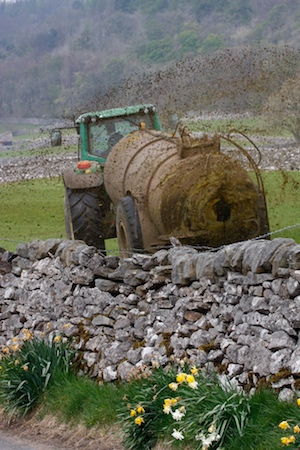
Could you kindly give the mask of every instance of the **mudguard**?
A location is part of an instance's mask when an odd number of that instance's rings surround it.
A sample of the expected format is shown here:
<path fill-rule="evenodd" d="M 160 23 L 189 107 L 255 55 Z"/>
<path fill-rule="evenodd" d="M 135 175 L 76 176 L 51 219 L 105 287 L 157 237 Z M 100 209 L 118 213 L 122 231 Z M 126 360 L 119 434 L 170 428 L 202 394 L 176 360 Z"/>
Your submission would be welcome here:
<path fill-rule="evenodd" d="M 74 189 L 86 189 L 96 187 L 103 185 L 103 175 L 101 171 L 98 171 L 94 173 L 90 173 L 82 172 L 79 173 L 75 172 L 73 168 L 71 168 L 64 171 L 62 175 L 63 177 L 64 183 L 67 188 Z"/>

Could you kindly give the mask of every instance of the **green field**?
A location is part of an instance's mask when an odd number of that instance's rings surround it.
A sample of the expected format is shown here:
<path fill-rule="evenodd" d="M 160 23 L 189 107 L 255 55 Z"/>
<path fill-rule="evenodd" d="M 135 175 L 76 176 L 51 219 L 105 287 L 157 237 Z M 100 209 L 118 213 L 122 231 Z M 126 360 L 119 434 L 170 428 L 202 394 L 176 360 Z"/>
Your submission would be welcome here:
<path fill-rule="evenodd" d="M 0 233 L 0 245 L 6 249 L 13 251 L 20 242 L 28 242 L 37 238 L 44 240 L 51 238 L 65 238 L 64 212 L 63 207 L 64 188 L 61 178 L 52 179 L 35 180 L 1 185 L 1 210 Z M 300 203 L 299 194 L 300 172 L 287 172 L 274 171 L 262 173 L 264 179 L 267 201 L 270 225 L 273 237 L 288 237 L 293 238 L 300 244 Z M 110 240 L 107 244 L 114 252 L 116 248 L 115 242 Z"/>
<path fill-rule="evenodd" d="M 61 178 L 54 178 L 52 179 L 34 180 L 22 182 L 6 184 L 1 185 L 1 206 L 0 237 L 0 246 L 13 251 L 20 242 L 28 242 L 36 238 L 43 240 L 50 238 L 61 238 L 65 236 L 64 215 L 63 205 L 64 189 Z"/>

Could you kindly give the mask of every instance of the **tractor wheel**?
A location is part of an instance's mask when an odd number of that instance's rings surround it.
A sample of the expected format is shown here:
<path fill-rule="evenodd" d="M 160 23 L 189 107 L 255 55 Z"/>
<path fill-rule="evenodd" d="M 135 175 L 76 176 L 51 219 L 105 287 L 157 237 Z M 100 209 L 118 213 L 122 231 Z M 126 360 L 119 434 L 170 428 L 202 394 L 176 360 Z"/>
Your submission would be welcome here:
<path fill-rule="evenodd" d="M 135 252 L 141 252 L 143 248 L 143 244 L 142 237 L 141 227 L 134 199 L 130 196 L 126 196 L 121 198 L 117 206 L 116 211 L 116 226 L 118 242 L 121 257 L 129 257 Z"/>
<path fill-rule="evenodd" d="M 66 234 L 69 239 L 83 240 L 88 245 L 94 246 L 104 251 L 105 251 L 105 244 L 103 234 L 101 219 L 101 211 L 98 192 L 99 188 L 81 189 L 74 189 L 66 188 L 65 204 L 64 206 L 65 212 Z"/>

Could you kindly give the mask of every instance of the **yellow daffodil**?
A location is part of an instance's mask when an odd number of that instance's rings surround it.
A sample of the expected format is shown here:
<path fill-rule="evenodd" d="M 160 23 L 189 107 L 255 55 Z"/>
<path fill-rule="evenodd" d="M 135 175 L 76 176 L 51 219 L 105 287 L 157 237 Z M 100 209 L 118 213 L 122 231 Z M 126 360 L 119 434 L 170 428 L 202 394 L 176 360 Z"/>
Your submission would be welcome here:
<path fill-rule="evenodd" d="M 284 429 L 282 430 L 286 430 L 290 428 L 290 426 L 287 421 L 283 421 L 279 424 L 279 428 Z"/>
<path fill-rule="evenodd" d="M 139 414 L 143 414 L 145 412 L 144 408 L 140 405 L 136 408 L 137 413 Z"/>
<path fill-rule="evenodd" d="M 193 375 L 187 375 L 186 378 L 187 383 L 194 383 L 195 381 L 195 379 Z"/>
<path fill-rule="evenodd" d="M 164 401 L 164 405 L 167 406 L 175 405 L 178 401 L 178 399 L 176 398 L 166 398 Z"/>
<path fill-rule="evenodd" d="M 60 342 L 61 338 L 60 336 L 56 336 L 54 339 L 55 344 L 56 343 Z"/>
<path fill-rule="evenodd" d="M 171 411 L 171 398 L 170 400 L 169 398 L 164 400 L 163 411 L 165 414 L 169 414 Z"/>
<path fill-rule="evenodd" d="M 19 344 L 14 344 L 10 346 L 10 350 L 13 352 L 17 352 L 20 348 Z"/>
<path fill-rule="evenodd" d="M 294 433 L 300 433 L 300 428 L 297 424 L 294 428 Z"/>
<path fill-rule="evenodd" d="M 288 437 L 282 437 L 281 439 L 281 443 L 284 445 L 289 446 L 291 444 L 295 443 L 295 436 L 290 436 Z"/>
<path fill-rule="evenodd" d="M 137 416 L 139 417 L 136 417 L 135 422 L 139 427 L 143 422 L 144 424 L 144 420 L 143 417 Z"/>
<path fill-rule="evenodd" d="M 23 341 L 27 341 L 31 339 L 32 338 L 32 334 L 29 330 L 24 328 L 23 330 L 22 328 L 23 336 Z"/>
<path fill-rule="evenodd" d="M 136 410 L 132 409 L 130 412 L 130 416 L 132 417 L 135 417 L 137 414 Z"/>
<path fill-rule="evenodd" d="M 172 410 L 170 405 L 164 405 L 163 408 L 163 412 L 166 414 L 170 414 Z"/>
<path fill-rule="evenodd" d="M 194 365 L 190 370 L 191 374 L 194 375 L 198 375 L 198 370 Z"/>
<path fill-rule="evenodd" d="M 29 366 L 25 365 L 22 367 L 24 371 L 28 371 L 28 367 Z"/>
<path fill-rule="evenodd" d="M 297 405 L 300 406 L 300 398 L 298 398 L 297 401 Z"/>
<path fill-rule="evenodd" d="M 188 376 L 184 373 L 179 373 L 176 377 L 176 379 L 177 383 L 181 384 L 186 380 L 186 376 Z"/>
<path fill-rule="evenodd" d="M 174 391 L 177 391 L 178 387 L 178 383 L 172 382 L 169 384 L 169 388 Z"/>

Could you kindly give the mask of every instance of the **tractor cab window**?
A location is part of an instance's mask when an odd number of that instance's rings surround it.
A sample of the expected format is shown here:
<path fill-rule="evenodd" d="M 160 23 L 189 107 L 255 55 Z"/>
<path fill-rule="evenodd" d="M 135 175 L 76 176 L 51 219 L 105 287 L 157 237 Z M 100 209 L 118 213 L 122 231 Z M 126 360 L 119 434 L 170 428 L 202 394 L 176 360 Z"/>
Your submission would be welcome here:
<path fill-rule="evenodd" d="M 111 149 L 118 141 L 131 132 L 139 129 L 140 122 L 145 122 L 147 128 L 153 128 L 151 117 L 147 114 L 135 114 L 135 115 L 126 117 L 101 120 L 98 122 L 89 122 L 89 150 L 90 154 L 103 158 L 106 158 Z"/>

